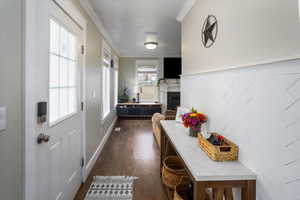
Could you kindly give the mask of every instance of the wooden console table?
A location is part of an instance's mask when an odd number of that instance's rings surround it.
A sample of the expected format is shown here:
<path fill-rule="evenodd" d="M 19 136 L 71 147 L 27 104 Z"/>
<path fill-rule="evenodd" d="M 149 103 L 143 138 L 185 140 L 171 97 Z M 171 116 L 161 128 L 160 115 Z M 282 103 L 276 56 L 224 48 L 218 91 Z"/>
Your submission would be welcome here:
<path fill-rule="evenodd" d="M 199 147 L 197 138 L 188 137 L 188 129 L 181 124 L 174 121 L 166 121 L 164 120 L 160 122 L 162 126 L 161 145 L 161 167 L 162 169 L 164 159 L 170 155 L 177 155 L 182 161 L 193 183 L 194 187 L 193 192 L 194 196 L 193 200 L 205 200 L 205 190 L 208 188 L 212 188 L 214 200 L 223 200 L 223 195 L 225 195 L 225 199 L 233 199 L 231 191 L 232 188 L 242 188 L 242 200 L 256 200 L 256 174 L 255 174 L 238 161 L 230 162 L 216 162 L 210 159 Z M 170 191 L 167 187 L 166 189 L 169 199 L 171 199 Z"/>

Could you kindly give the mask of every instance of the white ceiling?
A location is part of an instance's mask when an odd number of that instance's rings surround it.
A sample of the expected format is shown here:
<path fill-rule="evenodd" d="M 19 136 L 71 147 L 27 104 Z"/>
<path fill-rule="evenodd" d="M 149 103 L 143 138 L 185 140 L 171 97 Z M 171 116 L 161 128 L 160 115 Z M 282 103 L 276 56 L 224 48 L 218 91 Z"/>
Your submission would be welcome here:
<path fill-rule="evenodd" d="M 121 56 L 126 57 L 152 57 L 175 56 L 181 56 L 181 27 L 180 23 L 176 21 L 176 17 L 183 6 L 186 0 L 90 0 L 91 5 L 93 6 L 94 10 L 102 22 L 105 28 L 120 52 Z M 157 38 L 159 45 L 155 50 L 148 50 L 143 46 L 146 39 L 146 32 L 157 32 L 158 34 Z"/>

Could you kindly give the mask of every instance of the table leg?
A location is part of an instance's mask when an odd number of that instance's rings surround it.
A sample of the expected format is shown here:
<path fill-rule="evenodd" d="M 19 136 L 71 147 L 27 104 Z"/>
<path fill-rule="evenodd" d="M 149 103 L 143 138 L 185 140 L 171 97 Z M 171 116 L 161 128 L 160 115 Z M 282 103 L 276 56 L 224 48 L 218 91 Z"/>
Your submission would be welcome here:
<path fill-rule="evenodd" d="M 205 186 L 203 182 L 194 182 L 193 185 L 194 183 L 193 192 L 193 200 L 205 200 L 206 198 Z"/>
<path fill-rule="evenodd" d="M 161 141 L 160 156 L 161 160 L 160 161 L 160 172 L 161 172 L 160 174 L 162 178 L 162 172 L 163 162 L 165 158 L 166 144 L 166 139 L 164 130 L 162 128 L 161 133 Z"/>
<path fill-rule="evenodd" d="M 216 200 L 223 200 L 224 192 L 224 188 L 218 188 L 217 191 L 216 196 Z"/>
<path fill-rule="evenodd" d="M 212 188 L 213 197 L 212 195 L 213 200 L 223 200 L 223 197 L 225 197 L 225 200 L 233 200 L 233 197 L 232 188 Z"/>
<path fill-rule="evenodd" d="M 217 188 L 212 188 L 212 199 L 215 200 L 216 200 L 217 196 L 217 192 L 218 192 Z"/>
<path fill-rule="evenodd" d="M 256 181 L 254 180 L 250 180 L 246 182 L 246 187 L 242 188 L 242 200 L 256 200 Z"/>
<path fill-rule="evenodd" d="M 233 195 L 232 188 L 226 188 L 225 191 L 225 200 L 233 200 Z"/>

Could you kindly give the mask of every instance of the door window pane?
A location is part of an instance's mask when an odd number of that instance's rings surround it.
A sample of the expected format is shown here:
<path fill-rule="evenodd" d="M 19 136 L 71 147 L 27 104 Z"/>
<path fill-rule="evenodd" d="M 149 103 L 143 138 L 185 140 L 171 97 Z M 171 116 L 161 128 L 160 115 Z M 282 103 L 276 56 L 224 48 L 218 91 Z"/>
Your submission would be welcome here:
<path fill-rule="evenodd" d="M 59 73 L 60 81 L 60 87 L 67 87 L 68 85 L 68 75 L 69 71 L 68 69 L 68 65 L 70 61 L 68 61 L 68 60 L 64 58 L 60 58 L 60 75 Z"/>
<path fill-rule="evenodd" d="M 51 19 L 50 22 L 50 39 L 51 37 L 50 44 L 50 52 L 52 53 L 59 54 L 59 26 L 55 21 Z"/>
<path fill-rule="evenodd" d="M 49 96 L 49 121 L 52 122 L 58 119 L 59 117 L 59 89 L 50 89 Z"/>
<path fill-rule="evenodd" d="M 60 30 L 60 50 L 59 54 L 62 56 L 67 57 L 69 57 L 68 53 L 69 53 L 68 49 L 69 45 L 68 47 L 69 34 L 67 30 L 63 27 L 61 25 Z"/>
<path fill-rule="evenodd" d="M 75 60 L 76 60 L 76 51 L 77 53 L 76 49 L 77 51 L 76 44 L 76 40 L 75 36 L 69 34 L 69 49 L 68 47 L 69 51 L 69 58 Z"/>
<path fill-rule="evenodd" d="M 60 101 L 59 103 L 60 107 L 59 111 L 60 109 L 60 114 L 59 112 L 60 118 L 61 118 L 65 117 L 68 113 L 69 115 L 68 110 L 68 88 L 64 88 L 60 89 Z"/>
<path fill-rule="evenodd" d="M 75 112 L 76 112 L 76 106 L 77 106 L 76 102 L 77 96 L 76 98 L 77 93 L 76 92 L 76 88 L 70 88 L 69 91 L 69 97 L 68 99 L 69 103 L 68 101 L 69 107 L 69 111 L 68 109 L 69 114 L 71 114 Z"/>
<path fill-rule="evenodd" d="M 66 28 L 54 20 L 52 18 L 50 21 L 50 48 L 49 61 L 50 59 L 49 68 L 49 120 L 50 124 L 54 123 L 71 115 L 76 113 L 78 105 L 79 99 L 78 100 L 79 94 L 77 68 L 78 64 L 77 57 L 77 39 L 75 35 L 67 30 Z"/>
<path fill-rule="evenodd" d="M 59 85 L 59 75 L 58 77 L 59 71 L 59 57 L 55 55 L 50 55 L 50 71 L 49 69 L 50 77 L 50 87 L 58 87 Z"/>
<path fill-rule="evenodd" d="M 69 71 L 68 76 L 69 74 L 68 81 L 68 85 L 71 86 L 76 86 L 77 78 L 77 68 L 76 70 L 77 63 L 74 61 L 70 61 L 69 64 Z"/>

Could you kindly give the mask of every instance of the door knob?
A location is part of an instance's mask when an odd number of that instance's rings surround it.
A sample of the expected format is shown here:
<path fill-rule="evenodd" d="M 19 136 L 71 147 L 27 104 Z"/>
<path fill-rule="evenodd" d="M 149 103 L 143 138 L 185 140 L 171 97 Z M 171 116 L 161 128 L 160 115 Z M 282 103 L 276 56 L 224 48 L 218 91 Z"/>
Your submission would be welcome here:
<path fill-rule="evenodd" d="M 49 142 L 50 138 L 50 136 L 48 135 L 46 135 L 42 133 L 38 135 L 37 139 L 37 143 L 40 144 Z"/>

